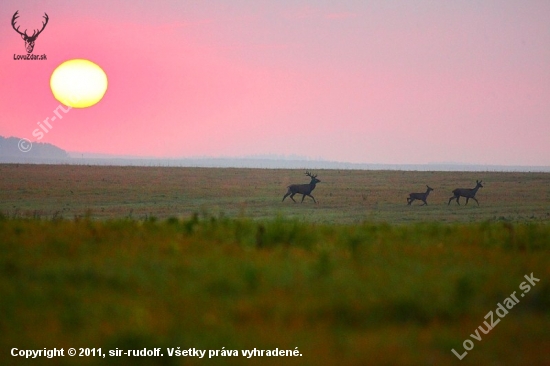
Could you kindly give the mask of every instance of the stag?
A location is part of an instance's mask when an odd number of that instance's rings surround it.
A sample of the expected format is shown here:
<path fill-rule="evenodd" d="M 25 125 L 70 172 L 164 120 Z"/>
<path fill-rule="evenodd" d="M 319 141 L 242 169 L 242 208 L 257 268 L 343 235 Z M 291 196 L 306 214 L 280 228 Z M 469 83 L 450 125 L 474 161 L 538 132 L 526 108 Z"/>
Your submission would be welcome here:
<path fill-rule="evenodd" d="M 427 201 L 426 200 L 430 192 L 435 190 L 427 185 L 427 191 L 423 193 L 410 193 L 408 198 L 407 199 L 408 205 L 412 205 L 410 204 L 415 200 L 420 200 L 424 202 L 425 203 L 421 206 L 426 205 L 427 205 Z"/>
<path fill-rule="evenodd" d="M 46 26 L 48 22 L 49 18 L 45 12 L 45 22 L 42 22 L 43 26 L 40 30 L 35 29 L 30 37 L 27 33 L 27 30 L 24 32 L 19 31 L 19 25 L 16 29 L 16 20 L 19 16 L 17 10 L 12 18 L 12 26 L 15 31 L 20 34 L 22 39 L 25 41 L 25 45 L 27 53 L 32 53 L 33 51 L 36 39 Z"/>
<path fill-rule="evenodd" d="M 317 183 L 320 183 L 321 181 L 317 179 L 317 175 L 313 175 L 309 172 L 307 170 L 305 174 L 311 178 L 310 184 L 295 184 L 288 186 L 288 190 L 281 201 L 284 201 L 286 197 L 290 195 L 290 198 L 296 203 L 293 197 L 296 194 L 303 194 L 301 202 L 302 204 L 306 195 L 313 199 L 315 203 L 317 203 L 315 199 L 310 193 L 315 189 Z"/>
<path fill-rule="evenodd" d="M 476 201 L 476 202 L 479 207 L 479 203 L 475 196 L 479 188 L 483 188 L 482 181 L 480 181 L 476 180 L 476 187 L 471 189 L 458 188 L 452 191 L 453 192 L 453 196 L 449 198 L 448 206 L 452 200 L 456 198 L 456 202 L 460 205 L 459 200 L 460 197 L 465 197 L 466 199 L 466 205 L 467 205 L 470 198 Z"/>

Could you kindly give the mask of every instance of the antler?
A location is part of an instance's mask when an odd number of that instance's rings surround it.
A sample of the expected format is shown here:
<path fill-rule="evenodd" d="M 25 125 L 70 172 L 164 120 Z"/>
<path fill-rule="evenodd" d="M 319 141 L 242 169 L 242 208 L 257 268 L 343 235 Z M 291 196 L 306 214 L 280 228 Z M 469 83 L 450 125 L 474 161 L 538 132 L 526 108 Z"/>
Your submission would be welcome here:
<path fill-rule="evenodd" d="M 308 171 L 307 170 L 305 174 L 310 177 L 312 178 L 316 178 L 317 176 L 318 175 L 313 175 Z"/>
<path fill-rule="evenodd" d="M 47 13 L 45 13 L 44 19 L 45 17 L 45 22 L 43 22 L 43 26 L 42 29 L 33 31 L 33 35 L 29 37 L 27 34 L 27 30 L 26 28 L 24 33 L 23 33 L 19 31 L 20 26 L 19 25 L 16 29 L 16 19 L 19 18 L 18 11 L 16 11 L 12 18 L 12 26 L 15 31 L 21 35 L 31 39 L 34 38 L 34 39 L 43 31 L 49 20 Z"/>
<path fill-rule="evenodd" d="M 44 19 L 45 17 L 45 22 L 43 22 L 43 26 L 41 30 L 36 33 L 36 36 L 33 32 L 33 37 L 36 37 L 43 31 L 49 20 L 49 18 L 46 12 L 44 17 L 43 15 Z"/>
<path fill-rule="evenodd" d="M 20 32 L 19 30 L 19 26 L 16 28 L 15 26 L 16 20 L 19 16 L 18 15 L 18 11 L 16 11 L 12 18 L 12 26 L 15 31 L 21 35 L 25 35 L 26 37 L 26 31 L 25 29 L 25 33 Z"/>

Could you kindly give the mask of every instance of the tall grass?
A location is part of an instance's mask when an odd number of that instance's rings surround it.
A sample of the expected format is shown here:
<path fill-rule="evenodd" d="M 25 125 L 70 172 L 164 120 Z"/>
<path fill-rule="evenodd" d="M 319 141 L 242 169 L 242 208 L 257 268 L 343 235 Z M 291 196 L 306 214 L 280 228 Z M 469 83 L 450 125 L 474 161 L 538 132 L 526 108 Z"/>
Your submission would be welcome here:
<path fill-rule="evenodd" d="M 163 347 L 214 349 L 294 349 L 298 346 L 303 357 L 282 359 L 287 364 L 449 364 L 457 361 L 450 348 L 461 349 L 463 340 L 484 320 L 484 316 L 518 287 L 526 273 L 542 279 L 501 322 L 460 364 L 542 364 L 550 362 L 546 347 L 550 341 L 547 330 L 550 324 L 550 226 L 543 223 L 518 224 L 494 222 L 445 224 L 429 223 L 395 225 L 371 222 L 348 225 L 313 223 L 281 216 L 263 220 L 196 214 L 186 218 L 96 221 L 87 216 L 73 220 L 0 217 L 0 338 L 0 356 L 6 365 L 15 363 L 8 351 L 13 347 L 25 349 L 84 347 L 108 349 L 137 349 Z M 204 360 L 168 357 L 164 349 L 165 357 L 146 360 L 147 364 L 204 364 Z M 98 358 L 57 358 L 57 364 L 100 364 Z M 210 363 L 233 365 L 244 364 L 244 358 L 218 358 Z M 119 364 L 135 364 L 144 360 L 125 357 L 109 359 Z M 281 359 L 255 358 L 246 363 L 280 364 Z M 46 363 L 45 358 L 28 362 L 34 365 Z"/>

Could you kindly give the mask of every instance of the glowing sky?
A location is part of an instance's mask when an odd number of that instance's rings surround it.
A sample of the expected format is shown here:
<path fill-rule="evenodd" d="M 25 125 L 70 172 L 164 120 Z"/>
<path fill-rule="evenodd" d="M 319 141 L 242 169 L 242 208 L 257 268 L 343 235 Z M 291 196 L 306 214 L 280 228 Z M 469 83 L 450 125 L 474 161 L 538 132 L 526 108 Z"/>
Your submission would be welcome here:
<path fill-rule="evenodd" d="M 3 0 L 0 9 L 0 135 L 33 138 L 31 132 L 59 106 L 48 87 L 51 73 L 62 62 L 72 58 L 86 58 L 100 65 L 109 77 L 109 88 L 102 101 L 91 108 L 70 110 L 41 140 L 71 151 L 162 157 L 241 156 L 261 154 L 298 155 L 337 161 L 375 163 L 414 163 L 447 162 L 517 165 L 550 165 L 550 0 L 449 1 L 409 0 L 291 1 L 287 0 L 175 1 L 58 1 Z M 23 39 L 11 28 L 11 17 L 19 9 L 21 30 L 40 28 L 44 11 L 49 15 L 49 24 L 36 41 L 34 55 L 47 54 L 47 61 L 14 61 L 13 54 L 26 54 Z"/>

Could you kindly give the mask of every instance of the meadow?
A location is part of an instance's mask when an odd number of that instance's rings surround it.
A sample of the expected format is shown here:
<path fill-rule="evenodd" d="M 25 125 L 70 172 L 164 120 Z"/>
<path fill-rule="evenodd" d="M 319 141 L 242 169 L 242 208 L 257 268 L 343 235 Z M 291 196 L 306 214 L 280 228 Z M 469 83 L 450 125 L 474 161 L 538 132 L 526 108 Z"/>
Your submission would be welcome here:
<path fill-rule="evenodd" d="M 197 365 L 285 364 L 294 365 L 434 365 L 449 364 L 550 365 L 550 267 L 550 175 L 539 173 L 358 171 L 316 170 L 321 181 L 313 193 L 319 204 L 307 198 L 304 203 L 280 202 L 289 183 L 308 183 L 303 171 L 286 170 L 14 165 L 0 165 L 0 325 L 0 364 L 42 365 L 120 364 Z M 12 349 L 101 348 L 102 352 L 160 347 L 165 357 L 69 357 L 27 360 L 10 356 Z M 476 196 L 481 204 L 447 205 L 453 188 L 474 186 L 477 178 L 485 183 Z M 168 357 L 167 348 L 211 350 L 238 350 L 240 356 L 194 357 Z M 242 357 L 241 350 L 295 350 L 297 346 L 301 357 Z M 407 193 L 424 191 L 427 183 L 436 190 L 428 196 L 428 206 L 406 205 Z M 515 293 L 519 301 L 500 319 L 496 309 Z M 494 328 L 486 334 L 479 331 L 489 312 L 494 312 Z M 473 346 L 460 362 L 450 349 L 465 353 L 464 340 L 470 340 Z M 527 293 L 521 286 L 530 274 L 538 280 Z"/>
<path fill-rule="evenodd" d="M 28 165 L 8 164 L 0 166 L 0 212 L 9 217 L 73 218 L 87 215 L 94 219 L 113 219 L 125 217 L 141 220 L 151 217 L 162 219 L 173 217 L 187 218 L 196 212 L 213 216 L 247 217 L 256 220 L 273 218 L 279 216 L 315 223 L 357 224 L 365 221 L 391 223 L 432 222 L 478 222 L 482 221 L 537 222 L 550 220 L 550 173 L 448 172 L 372 171 L 346 170 L 318 170 L 314 172 L 321 181 L 312 194 L 320 204 L 315 205 L 307 196 L 303 204 L 294 204 L 289 198 L 280 203 L 288 185 L 296 183 L 308 183 L 310 179 L 303 174 L 305 170 L 185 168 L 169 167 L 120 167 L 73 165 Z M 480 203 L 479 207 L 472 200 L 466 207 L 463 197 L 460 206 L 455 203 L 447 204 L 454 188 L 474 188 L 476 180 L 482 180 L 484 185 L 476 195 Z M 419 207 L 419 200 L 408 207 L 406 199 L 411 192 L 424 192 L 427 184 L 434 189 L 428 198 L 428 206 Z"/>

